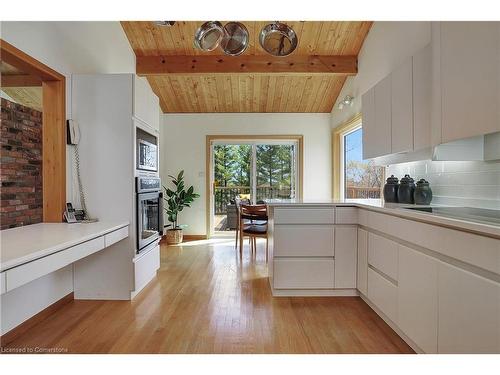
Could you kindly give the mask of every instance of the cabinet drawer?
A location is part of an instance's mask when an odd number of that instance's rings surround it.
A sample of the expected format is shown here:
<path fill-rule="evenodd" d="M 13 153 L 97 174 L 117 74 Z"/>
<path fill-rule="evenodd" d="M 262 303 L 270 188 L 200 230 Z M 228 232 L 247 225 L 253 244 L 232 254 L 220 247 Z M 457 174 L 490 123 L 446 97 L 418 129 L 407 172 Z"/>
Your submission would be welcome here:
<path fill-rule="evenodd" d="M 104 248 L 104 237 L 101 236 L 97 238 L 56 253 L 8 270 L 5 272 L 8 283 L 7 286 L 7 292 L 21 286 L 42 276 L 48 274 L 66 266 L 80 259 L 96 252 Z"/>
<path fill-rule="evenodd" d="M 277 224 L 334 224 L 334 207 L 330 208 L 278 208 L 274 209 L 274 223 Z"/>
<path fill-rule="evenodd" d="M 6 291 L 6 274 L 7 273 L 3 272 L 1 273 L 0 274 L 0 294 L 4 294 Z"/>
<path fill-rule="evenodd" d="M 375 271 L 369 268 L 368 271 L 368 298 L 390 319 L 395 323 L 397 323 L 397 292 L 398 294 L 397 286 L 393 284 Z"/>
<path fill-rule="evenodd" d="M 368 243 L 368 263 L 375 268 L 393 279 L 397 281 L 398 277 L 398 244 L 395 242 L 375 234 L 369 232 Z"/>
<path fill-rule="evenodd" d="M 129 232 L 128 227 L 127 225 L 126 227 L 124 227 L 109 233 L 104 236 L 105 246 L 106 247 L 108 247 L 117 242 L 129 236 Z"/>
<path fill-rule="evenodd" d="M 273 281 L 275 289 L 330 289 L 334 288 L 334 260 L 326 258 L 318 259 L 280 258 L 278 259 L 274 258 L 274 277 Z"/>
<path fill-rule="evenodd" d="M 355 207 L 336 207 L 335 210 L 335 223 L 338 224 L 358 224 L 358 209 Z"/>
<path fill-rule="evenodd" d="M 274 231 L 274 257 L 287 256 L 304 256 L 308 257 L 321 256 L 334 256 L 334 226 L 330 225 L 276 225 Z"/>

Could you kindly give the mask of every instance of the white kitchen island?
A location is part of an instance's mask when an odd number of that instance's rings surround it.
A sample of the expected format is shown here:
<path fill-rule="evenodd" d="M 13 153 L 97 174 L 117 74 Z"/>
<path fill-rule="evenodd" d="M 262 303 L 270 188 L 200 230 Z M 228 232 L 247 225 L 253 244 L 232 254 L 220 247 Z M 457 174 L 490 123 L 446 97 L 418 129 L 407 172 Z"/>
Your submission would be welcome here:
<path fill-rule="evenodd" d="M 500 226 L 444 217 L 403 209 L 403 205 L 383 203 L 379 200 L 349 200 L 345 201 L 269 201 L 269 282 L 274 296 L 361 296 L 416 352 L 435 353 L 500 353 Z"/>

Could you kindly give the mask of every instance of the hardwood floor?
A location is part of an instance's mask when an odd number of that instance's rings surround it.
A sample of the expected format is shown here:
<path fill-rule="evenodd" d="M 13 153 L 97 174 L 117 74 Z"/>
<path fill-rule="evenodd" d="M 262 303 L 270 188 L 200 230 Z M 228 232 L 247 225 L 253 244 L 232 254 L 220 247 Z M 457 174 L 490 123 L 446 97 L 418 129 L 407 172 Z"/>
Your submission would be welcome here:
<path fill-rule="evenodd" d="M 62 348 L 74 353 L 414 353 L 409 346 L 358 297 L 312 297 L 304 298 L 272 297 L 269 288 L 264 253 L 264 242 L 260 242 L 257 259 L 249 258 L 247 243 L 242 263 L 236 254 L 233 239 L 215 239 L 217 240 L 192 242 L 176 247 L 163 246 L 161 250 L 161 266 L 157 278 L 133 301 L 72 301 L 11 343 L 7 347 L 23 347 Z"/>

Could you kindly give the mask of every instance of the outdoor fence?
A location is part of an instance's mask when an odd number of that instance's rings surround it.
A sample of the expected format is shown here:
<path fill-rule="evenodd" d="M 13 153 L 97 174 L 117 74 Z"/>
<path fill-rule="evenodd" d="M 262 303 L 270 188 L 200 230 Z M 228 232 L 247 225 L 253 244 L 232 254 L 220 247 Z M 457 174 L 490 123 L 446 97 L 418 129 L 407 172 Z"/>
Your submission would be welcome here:
<path fill-rule="evenodd" d="M 251 188 L 243 186 L 221 187 L 217 186 L 215 189 L 215 215 L 225 215 L 227 212 L 227 205 L 231 203 L 239 194 L 251 194 Z M 288 187 L 277 188 L 273 187 L 257 187 L 256 192 L 256 201 L 270 199 L 285 199 L 290 198 L 292 188 Z"/>
<path fill-rule="evenodd" d="M 378 199 L 380 198 L 381 188 L 379 187 L 356 187 L 348 186 L 346 189 L 346 198 L 355 199 Z"/>

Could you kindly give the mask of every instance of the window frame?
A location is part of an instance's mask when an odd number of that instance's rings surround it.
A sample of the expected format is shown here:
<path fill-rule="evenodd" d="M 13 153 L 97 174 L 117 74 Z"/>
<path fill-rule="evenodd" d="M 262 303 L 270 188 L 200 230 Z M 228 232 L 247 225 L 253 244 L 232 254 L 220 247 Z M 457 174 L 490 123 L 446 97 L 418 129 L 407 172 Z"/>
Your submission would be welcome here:
<path fill-rule="evenodd" d="M 345 177 L 346 166 L 345 163 L 345 141 L 347 136 L 360 129 L 362 129 L 362 122 L 359 122 L 356 126 L 348 128 L 344 131 L 339 133 L 340 139 L 340 164 L 339 173 L 340 185 L 339 187 L 340 199 L 346 199 L 345 194 L 346 194 Z"/>

